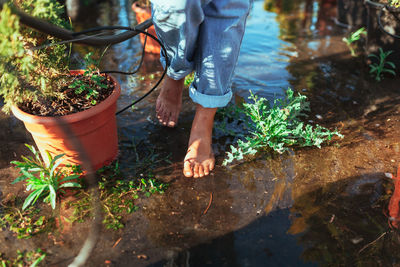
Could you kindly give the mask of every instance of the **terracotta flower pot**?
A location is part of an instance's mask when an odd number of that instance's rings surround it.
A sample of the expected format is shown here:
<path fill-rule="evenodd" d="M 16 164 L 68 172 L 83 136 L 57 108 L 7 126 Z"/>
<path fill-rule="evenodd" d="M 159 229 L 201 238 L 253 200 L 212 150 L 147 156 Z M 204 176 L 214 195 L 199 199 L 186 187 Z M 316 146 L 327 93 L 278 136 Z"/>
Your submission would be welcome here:
<path fill-rule="evenodd" d="M 118 151 L 118 140 L 116 122 L 116 103 L 121 91 L 120 86 L 116 79 L 110 76 L 115 86 L 113 93 L 108 98 L 89 109 L 84 111 L 68 115 L 55 117 L 45 116 L 38 116 L 27 113 L 21 110 L 16 106 L 11 107 L 13 114 L 19 119 L 24 122 L 26 128 L 32 135 L 35 142 L 41 153 L 43 159 L 48 160 L 45 151 L 49 151 L 53 155 L 66 154 L 63 158 L 65 164 L 75 164 L 82 165 L 82 156 L 76 148 L 74 140 L 76 137 L 87 155 L 93 170 L 96 170 L 110 163 L 117 157 Z M 83 71 L 71 71 L 71 74 L 76 75 L 83 73 Z M 68 135 L 65 131 L 66 127 L 71 132 L 74 136 Z"/>
<path fill-rule="evenodd" d="M 139 24 L 145 21 L 146 20 L 151 18 L 151 9 L 148 7 L 143 7 L 139 6 L 135 1 L 132 6 L 132 10 L 135 12 L 136 16 L 137 23 Z M 145 51 L 149 53 L 158 54 L 159 56 L 160 52 L 160 46 L 156 41 L 149 37 L 148 36 L 146 43 Z M 153 35 L 156 36 L 156 32 L 155 31 L 154 26 L 152 26 L 148 28 L 148 33 Z M 140 40 L 142 44 L 143 45 L 144 45 L 145 35 L 141 34 L 140 35 Z"/>

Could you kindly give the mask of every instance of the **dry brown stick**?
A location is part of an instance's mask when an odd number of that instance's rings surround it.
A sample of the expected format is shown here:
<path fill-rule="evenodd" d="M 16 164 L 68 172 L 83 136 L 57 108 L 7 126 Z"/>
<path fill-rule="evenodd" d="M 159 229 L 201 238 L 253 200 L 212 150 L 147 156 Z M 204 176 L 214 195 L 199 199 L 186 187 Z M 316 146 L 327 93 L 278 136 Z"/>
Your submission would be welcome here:
<path fill-rule="evenodd" d="M 206 209 L 204 210 L 203 215 L 205 215 L 210 207 L 213 199 L 213 195 L 211 191 L 210 196 L 210 198 L 209 203 Z"/>
<path fill-rule="evenodd" d="M 115 248 L 119 243 L 122 239 L 122 237 L 120 238 L 116 241 L 112 247 L 113 248 Z"/>

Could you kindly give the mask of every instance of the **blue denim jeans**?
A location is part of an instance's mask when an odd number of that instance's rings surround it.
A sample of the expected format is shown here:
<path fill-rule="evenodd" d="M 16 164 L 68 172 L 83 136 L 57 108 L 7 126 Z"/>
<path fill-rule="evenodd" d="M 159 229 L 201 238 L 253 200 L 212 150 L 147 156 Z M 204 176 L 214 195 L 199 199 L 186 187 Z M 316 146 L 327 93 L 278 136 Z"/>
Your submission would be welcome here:
<path fill-rule="evenodd" d="M 194 71 L 195 75 L 194 81 L 189 88 L 189 95 L 193 101 L 207 108 L 213 108 L 226 106 L 232 97 L 231 85 L 233 73 L 236 65 L 244 32 L 246 18 L 250 10 L 252 0 L 152 0 L 152 7 L 153 21 L 158 37 L 166 47 L 169 64 L 167 74 L 171 79 L 179 80 Z M 165 60 L 161 54 L 161 61 L 165 68 Z"/>

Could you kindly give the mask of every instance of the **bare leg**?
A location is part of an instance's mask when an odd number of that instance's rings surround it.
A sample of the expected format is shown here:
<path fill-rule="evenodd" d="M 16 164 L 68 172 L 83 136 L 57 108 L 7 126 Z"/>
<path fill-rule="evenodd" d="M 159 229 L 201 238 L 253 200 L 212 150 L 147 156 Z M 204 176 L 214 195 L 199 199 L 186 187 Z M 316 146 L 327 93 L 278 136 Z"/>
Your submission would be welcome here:
<path fill-rule="evenodd" d="M 175 80 L 167 76 L 166 76 L 156 103 L 156 111 L 157 117 L 161 123 L 165 126 L 171 127 L 175 127 L 178 121 L 179 114 L 181 109 L 182 101 L 182 94 L 184 83 L 184 79 L 179 80 Z"/>
<path fill-rule="evenodd" d="M 195 178 L 202 177 L 209 174 L 214 168 L 215 160 L 211 145 L 212 145 L 212 134 L 214 118 L 217 108 L 205 108 L 201 105 L 197 104 L 195 117 L 192 126 L 187 153 L 184 162 L 184 167 L 183 172 L 186 177 L 193 177 Z"/>

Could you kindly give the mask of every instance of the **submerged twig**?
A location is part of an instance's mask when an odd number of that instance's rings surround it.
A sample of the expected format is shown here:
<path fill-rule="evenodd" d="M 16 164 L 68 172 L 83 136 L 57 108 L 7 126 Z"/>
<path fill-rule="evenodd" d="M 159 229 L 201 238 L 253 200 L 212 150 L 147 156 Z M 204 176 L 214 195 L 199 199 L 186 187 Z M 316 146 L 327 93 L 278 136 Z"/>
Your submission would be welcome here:
<path fill-rule="evenodd" d="M 119 243 L 122 239 L 122 237 L 118 239 L 114 244 L 112 248 L 115 248 Z"/>
<path fill-rule="evenodd" d="M 360 253 L 370 246 L 377 242 L 379 240 L 383 237 L 389 232 L 387 231 L 383 233 L 378 237 L 378 238 L 364 246 L 364 247 L 360 249 L 358 253 Z"/>
<path fill-rule="evenodd" d="M 204 210 L 203 215 L 205 215 L 210 207 L 213 199 L 213 195 L 211 191 L 210 196 L 210 198 L 209 203 L 206 209 Z"/>

